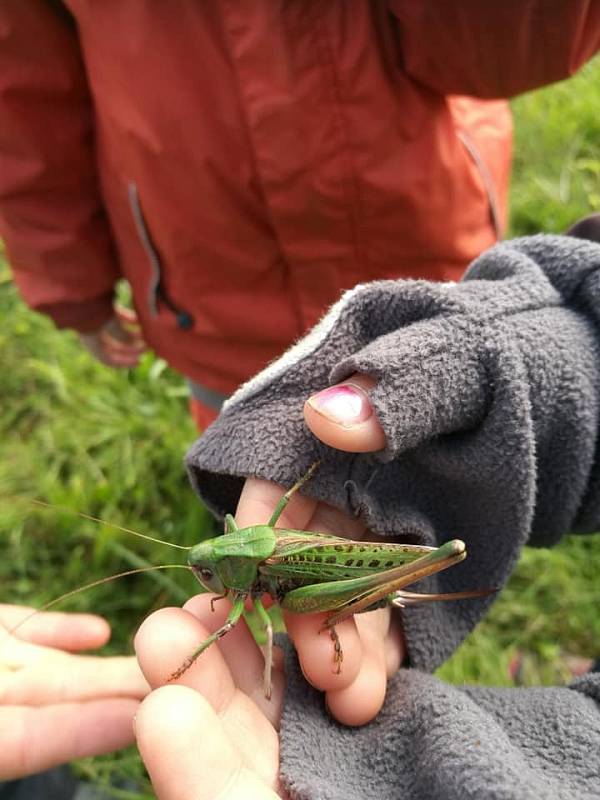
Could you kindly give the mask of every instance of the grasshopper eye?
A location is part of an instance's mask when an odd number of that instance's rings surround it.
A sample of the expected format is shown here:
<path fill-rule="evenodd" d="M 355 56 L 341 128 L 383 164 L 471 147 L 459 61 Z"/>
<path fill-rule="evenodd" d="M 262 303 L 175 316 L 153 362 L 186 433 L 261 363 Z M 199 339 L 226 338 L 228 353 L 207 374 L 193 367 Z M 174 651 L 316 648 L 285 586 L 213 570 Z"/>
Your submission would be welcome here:
<path fill-rule="evenodd" d="M 219 594 L 223 594 L 225 590 L 224 586 L 219 576 L 215 573 L 213 569 L 205 566 L 194 566 L 193 570 L 199 581 L 206 590 Z"/>

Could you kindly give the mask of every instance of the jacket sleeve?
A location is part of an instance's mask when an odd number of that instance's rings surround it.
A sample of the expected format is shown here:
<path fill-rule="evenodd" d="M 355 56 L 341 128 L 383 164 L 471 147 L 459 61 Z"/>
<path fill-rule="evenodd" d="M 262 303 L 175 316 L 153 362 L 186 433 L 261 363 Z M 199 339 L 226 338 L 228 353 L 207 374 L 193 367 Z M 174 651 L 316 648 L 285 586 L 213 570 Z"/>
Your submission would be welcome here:
<path fill-rule="evenodd" d="M 423 591 L 448 592 L 505 585 L 524 543 L 548 547 L 569 531 L 596 532 L 600 522 L 600 302 L 600 245 L 565 237 L 539 236 L 504 242 L 479 257 L 459 284 L 435 284 L 422 281 L 384 281 L 361 285 L 345 295 L 307 337 L 236 393 L 189 453 L 188 466 L 194 486 L 216 512 L 234 511 L 245 475 L 255 475 L 290 486 L 318 457 L 322 462 L 305 492 L 364 520 L 371 532 L 432 546 L 456 537 L 465 541 L 469 555 L 465 562 L 436 576 Z M 323 446 L 306 429 L 301 411 L 308 394 L 357 372 L 370 374 L 377 383 L 369 394 L 386 436 L 387 448 L 375 454 L 348 454 Z M 491 602 L 489 598 L 419 605 L 401 610 L 410 665 L 431 671 L 444 661 L 472 629 Z"/>
<path fill-rule="evenodd" d="M 397 19 L 404 70 L 416 80 L 442 94 L 464 94 L 482 98 L 509 97 L 571 76 L 600 48 L 600 2 L 593 0 L 509 0 L 505 2 L 483 3 L 478 0 L 456 0 L 423 3 L 389 0 L 389 8 Z"/>
<path fill-rule="evenodd" d="M 431 545 L 456 536 L 467 541 L 468 559 L 436 577 L 432 591 L 449 591 L 504 584 L 524 543 L 552 545 L 567 531 L 594 532 L 600 523 L 600 245 L 565 237 L 538 236 L 504 242 L 481 255 L 458 284 L 435 284 L 422 281 L 387 281 L 359 286 L 344 296 L 303 340 L 238 391 L 187 456 L 192 484 L 216 511 L 233 510 L 246 474 L 290 484 L 319 456 L 322 464 L 306 487 L 307 493 L 363 518 L 373 532 Z M 286 694 L 281 725 L 281 778 L 292 800 L 350 800 L 367 797 L 412 800 L 466 800 L 480 798 L 580 800 L 599 796 L 600 676 L 592 673 L 567 687 L 500 689 L 449 686 L 427 674 L 449 655 L 485 612 L 485 599 L 418 606 L 401 610 L 411 666 L 418 669 L 400 670 L 390 682 L 384 708 L 373 722 L 361 728 L 343 728 L 327 717 L 321 695 L 307 686 L 293 653 L 288 649 Z M 357 372 L 370 374 L 378 381 L 369 394 L 387 437 L 388 448 L 375 454 L 347 454 L 324 447 L 307 432 L 302 417 L 303 401 L 310 392 Z"/>
<path fill-rule="evenodd" d="M 16 282 L 27 303 L 35 309 L 50 315 L 59 326 L 88 331 L 98 328 L 112 314 L 112 292 L 118 273 L 109 225 L 103 208 L 95 167 L 94 116 L 75 26 L 62 4 L 51 0 L 5 0 L 0 5 L 0 234 L 4 239 Z"/>

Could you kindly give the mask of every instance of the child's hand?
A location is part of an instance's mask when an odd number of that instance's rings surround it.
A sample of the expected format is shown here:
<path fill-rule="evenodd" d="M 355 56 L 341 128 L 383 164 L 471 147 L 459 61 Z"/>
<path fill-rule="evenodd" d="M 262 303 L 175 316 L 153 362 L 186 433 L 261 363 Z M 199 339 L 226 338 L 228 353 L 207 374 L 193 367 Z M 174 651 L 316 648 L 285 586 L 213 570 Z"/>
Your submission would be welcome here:
<path fill-rule="evenodd" d="M 184 661 L 203 639 L 224 622 L 228 610 L 227 603 L 216 602 L 214 614 L 210 608 L 210 594 L 193 597 L 182 609 L 168 608 L 155 612 L 143 624 L 137 634 L 135 644 L 140 666 L 154 691 L 144 700 L 136 716 L 135 728 L 138 747 L 151 777 L 154 789 L 160 800 L 239 800 L 273 800 L 284 795 L 278 794 L 279 742 L 278 729 L 284 685 L 280 650 L 275 649 L 272 698 L 268 702 L 263 695 L 263 657 L 243 621 L 217 644 L 212 646 L 176 681 L 164 686 L 165 681 Z"/>
<path fill-rule="evenodd" d="M 109 320 L 98 330 L 91 333 L 79 334 L 81 342 L 96 359 L 107 366 L 129 368 L 135 367 L 138 363 L 140 357 L 147 347 L 142 337 L 137 315 L 132 311 L 116 304 L 114 316 Z"/>
<path fill-rule="evenodd" d="M 2 744 L 0 751 L 0 780 L 8 780 L 32 774 L 80 757 L 110 752 L 127 746 L 132 740 L 132 718 L 148 687 L 133 657 L 100 657 L 76 655 L 78 651 L 103 646 L 111 635 L 108 624 L 99 617 L 81 614 L 41 613 L 34 616 L 12 635 L 8 632 L 34 610 L 20 606 L 0 605 L 0 725 Z"/>
<path fill-rule="evenodd" d="M 336 626 L 343 650 L 343 665 L 338 675 L 333 668 L 333 646 L 330 638 L 322 625 L 328 614 L 308 615 L 285 614 L 286 627 L 296 647 L 304 675 L 318 689 L 325 692 L 329 711 L 339 721 L 347 725 L 360 725 L 369 722 L 380 710 L 385 697 L 387 678 L 396 672 L 405 657 L 405 646 L 398 615 L 392 616 L 389 608 L 349 618 Z M 374 384 L 368 376 L 354 375 L 341 385 L 332 387 L 309 399 L 305 407 L 305 419 L 314 434 L 330 446 L 352 452 L 376 451 L 385 447 L 385 438 L 365 392 Z M 357 540 L 372 538 L 361 521 L 303 495 L 295 494 L 277 522 L 278 527 L 324 532 Z M 268 519 L 285 489 L 275 483 L 250 478 L 245 484 L 236 515 L 238 526 L 243 527 Z"/>

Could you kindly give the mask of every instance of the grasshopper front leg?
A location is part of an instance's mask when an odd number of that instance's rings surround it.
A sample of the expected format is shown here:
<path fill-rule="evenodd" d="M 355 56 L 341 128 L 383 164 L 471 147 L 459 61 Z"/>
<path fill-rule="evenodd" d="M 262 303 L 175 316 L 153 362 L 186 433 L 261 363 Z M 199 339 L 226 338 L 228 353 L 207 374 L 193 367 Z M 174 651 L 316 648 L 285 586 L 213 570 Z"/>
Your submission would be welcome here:
<path fill-rule="evenodd" d="M 281 497 L 276 506 L 267 525 L 273 528 L 292 497 L 304 484 L 308 482 L 318 467 L 320 462 L 316 460 L 310 467 L 306 473 Z"/>
<path fill-rule="evenodd" d="M 238 594 L 234 599 L 232 608 L 223 626 L 217 630 L 203 641 L 200 645 L 168 679 L 170 681 L 175 680 L 182 676 L 192 665 L 199 656 L 212 644 L 228 633 L 238 622 L 243 613 L 246 594 Z"/>

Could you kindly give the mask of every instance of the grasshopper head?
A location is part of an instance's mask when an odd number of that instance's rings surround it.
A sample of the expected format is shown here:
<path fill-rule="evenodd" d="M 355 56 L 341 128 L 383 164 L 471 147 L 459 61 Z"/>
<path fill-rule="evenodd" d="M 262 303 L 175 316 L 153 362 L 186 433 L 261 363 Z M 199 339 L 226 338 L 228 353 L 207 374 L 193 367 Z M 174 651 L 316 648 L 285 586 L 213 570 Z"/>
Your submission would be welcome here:
<path fill-rule="evenodd" d="M 188 563 L 201 584 L 207 591 L 219 594 L 224 594 L 226 590 L 217 570 L 216 560 L 209 542 L 204 542 L 193 547 L 188 556 Z"/>

